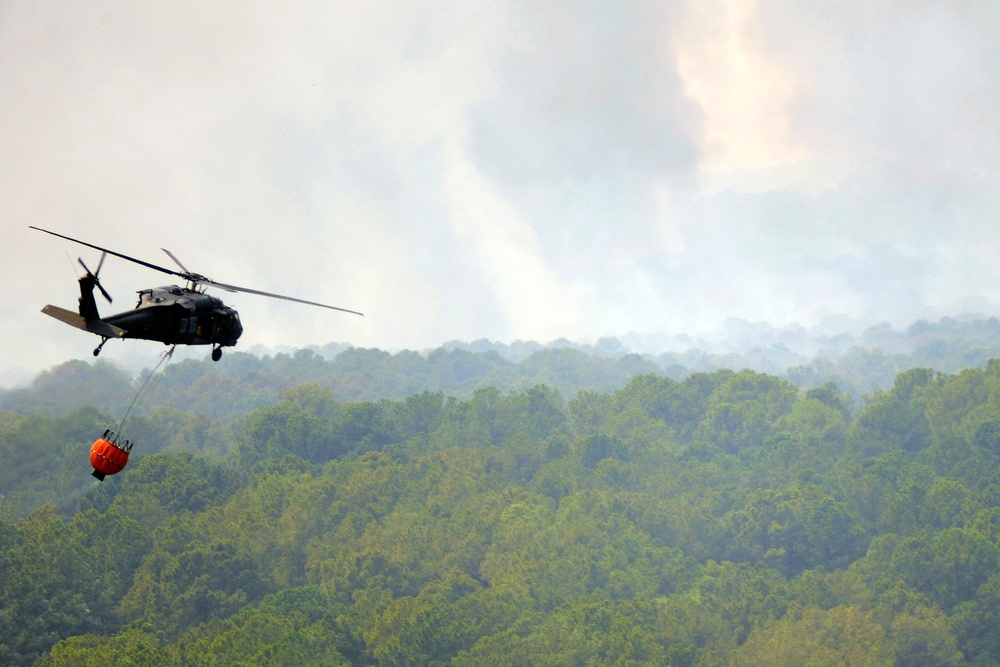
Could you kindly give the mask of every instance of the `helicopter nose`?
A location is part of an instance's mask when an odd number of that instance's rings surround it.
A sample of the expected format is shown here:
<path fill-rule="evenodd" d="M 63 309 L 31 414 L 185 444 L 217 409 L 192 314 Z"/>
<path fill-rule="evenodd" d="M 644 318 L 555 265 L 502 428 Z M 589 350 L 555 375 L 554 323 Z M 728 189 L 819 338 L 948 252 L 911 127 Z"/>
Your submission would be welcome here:
<path fill-rule="evenodd" d="M 227 319 L 227 326 L 231 339 L 235 341 L 237 339 L 243 334 L 243 328 L 237 311 L 230 309 L 229 317 Z"/>

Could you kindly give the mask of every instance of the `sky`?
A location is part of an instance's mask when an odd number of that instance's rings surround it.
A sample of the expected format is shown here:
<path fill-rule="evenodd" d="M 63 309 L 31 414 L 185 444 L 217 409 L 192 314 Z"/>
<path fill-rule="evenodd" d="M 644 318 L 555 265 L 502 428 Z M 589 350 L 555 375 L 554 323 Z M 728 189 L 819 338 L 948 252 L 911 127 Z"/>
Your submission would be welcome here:
<path fill-rule="evenodd" d="M 934 315 L 1000 311 L 1000 4 L 989 0 L 924 1 L 662 0 L 651 2 L 393 0 L 389 2 L 66 2 L 0 0 L 0 386 L 10 386 L 65 360 L 89 357 L 98 339 L 41 315 L 45 303 L 76 308 L 78 256 L 93 267 L 98 252 L 28 229 L 32 224 L 169 267 L 168 248 L 190 269 L 224 282 L 364 311 L 364 318 L 248 295 L 218 294 L 239 310 L 246 330 L 237 348 L 341 342 L 363 347 L 425 350 L 453 340 L 585 340 L 636 333 L 709 331 L 729 318 L 813 327 L 835 316 L 900 325 Z M 101 312 L 130 309 L 137 290 L 170 283 L 170 277 L 110 258 L 100 277 L 116 301 Z M 103 358 L 122 360 L 146 354 L 152 366 L 163 346 L 127 340 L 104 347 Z"/>

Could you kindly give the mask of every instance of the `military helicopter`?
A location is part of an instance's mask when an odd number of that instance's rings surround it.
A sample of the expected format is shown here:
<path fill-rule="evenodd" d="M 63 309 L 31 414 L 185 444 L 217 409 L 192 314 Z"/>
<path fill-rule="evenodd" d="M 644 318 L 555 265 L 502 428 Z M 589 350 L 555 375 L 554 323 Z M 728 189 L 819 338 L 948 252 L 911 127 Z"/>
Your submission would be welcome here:
<path fill-rule="evenodd" d="M 275 298 L 360 315 L 360 312 L 296 298 L 218 282 L 189 270 L 168 250 L 162 249 L 182 270 L 176 271 L 41 228 L 28 226 L 33 229 L 101 251 L 96 270 L 92 273 L 82 259 L 77 259 L 87 273 L 79 278 L 80 292 L 78 313 L 51 304 L 44 307 L 42 312 L 68 325 L 100 336 L 102 340 L 93 353 L 96 357 L 109 339 L 141 339 L 161 342 L 167 345 L 212 345 L 211 359 L 218 361 L 222 355 L 222 348 L 234 346 L 244 330 L 236 310 L 224 304 L 221 299 L 204 293 L 205 288 L 213 287 L 232 292 L 240 292 Z M 99 275 L 107 254 L 124 259 L 163 273 L 183 278 L 187 284 L 183 287 L 172 285 L 138 291 L 138 303 L 134 309 L 105 317 L 100 317 L 94 295 L 95 286 L 111 304 L 112 298 L 100 283 Z"/>

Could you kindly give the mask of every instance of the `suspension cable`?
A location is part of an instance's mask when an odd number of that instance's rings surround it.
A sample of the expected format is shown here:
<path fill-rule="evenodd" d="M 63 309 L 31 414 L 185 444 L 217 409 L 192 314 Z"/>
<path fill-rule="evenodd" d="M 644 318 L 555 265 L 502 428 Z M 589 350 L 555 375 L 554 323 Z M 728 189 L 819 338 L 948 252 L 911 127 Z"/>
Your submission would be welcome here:
<path fill-rule="evenodd" d="M 126 410 L 118 429 L 118 435 L 124 438 L 125 428 L 128 422 L 131 411 L 140 395 L 153 377 L 157 375 L 157 371 L 163 366 L 165 371 L 165 362 L 172 358 L 176 345 L 172 345 L 170 348 L 162 353 L 160 360 L 154 368 L 150 371 L 145 380 L 135 394 L 127 410 Z"/>

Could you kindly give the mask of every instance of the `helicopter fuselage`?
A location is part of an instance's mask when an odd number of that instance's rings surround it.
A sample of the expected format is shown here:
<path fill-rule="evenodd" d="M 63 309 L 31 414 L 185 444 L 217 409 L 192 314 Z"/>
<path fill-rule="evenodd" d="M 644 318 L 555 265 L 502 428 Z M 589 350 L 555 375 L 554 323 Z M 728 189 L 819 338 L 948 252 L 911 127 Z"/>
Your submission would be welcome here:
<path fill-rule="evenodd" d="M 99 336 L 103 339 L 93 353 L 96 357 L 107 340 L 127 338 L 158 341 L 168 345 L 213 345 L 212 360 L 219 361 L 223 347 L 234 346 L 244 330 L 237 311 L 202 290 L 209 286 L 232 292 L 247 293 L 360 315 L 360 312 L 307 300 L 214 281 L 201 274 L 191 272 L 168 250 L 162 249 L 181 268 L 180 272 L 64 235 L 32 226 L 36 230 L 101 251 L 101 257 L 93 273 L 81 259 L 77 260 L 87 273 L 79 278 L 80 292 L 78 313 L 53 305 L 44 306 L 42 312 L 66 324 Z M 188 282 L 184 288 L 174 285 L 138 291 L 139 299 L 135 309 L 106 317 L 99 314 L 94 296 L 95 287 L 111 303 L 112 297 L 101 285 L 98 277 L 105 257 L 109 254 L 163 273 L 183 278 Z"/>
<path fill-rule="evenodd" d="M 193 289 L 173 285 L 140 291 L 136 309 L 100 318 L 105 322 L 124 330 L 123 337 L 158 341 L 167 344 L 234 346 L 244 330 L 237 311 L 226 305 L 218 298 Z"/>

